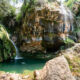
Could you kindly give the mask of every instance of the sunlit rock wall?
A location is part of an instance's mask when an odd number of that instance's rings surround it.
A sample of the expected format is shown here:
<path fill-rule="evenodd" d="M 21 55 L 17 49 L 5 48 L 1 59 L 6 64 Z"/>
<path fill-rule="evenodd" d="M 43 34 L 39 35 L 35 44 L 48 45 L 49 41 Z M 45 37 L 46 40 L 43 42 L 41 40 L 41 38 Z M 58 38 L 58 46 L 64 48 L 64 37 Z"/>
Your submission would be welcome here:
<path fill-rule="evenodd" d="M 26 11 L 26 13 L 24 19 L 22 20 L 23 22 L 20 33 L 22 37 L 24 43 L 25 41 L 27 46 L 28 43 L 36 42 L 40 42 L 41 45 L 47 49 L 45 50 L 51 51 L 55 51 L 59 49 L 61 45 L 64 45 L 64 41 L 66 38 L 67 37 L 68 37 L 70 32 L 72 32 L 73 28 L 72 22 L 73 24 L 73 19 L 71 11 L 66 7 L 65 8 L 64 4 L 58 1 L 59 2 L 55 1 L 53 2 L 49 3 L 51 2 L 42 3 L 38 2 L 34 4 L 35 6 L 34 5 L 30 11 Z M 22 45 L 21 48 L 22 49 L 23 49 Z"/>

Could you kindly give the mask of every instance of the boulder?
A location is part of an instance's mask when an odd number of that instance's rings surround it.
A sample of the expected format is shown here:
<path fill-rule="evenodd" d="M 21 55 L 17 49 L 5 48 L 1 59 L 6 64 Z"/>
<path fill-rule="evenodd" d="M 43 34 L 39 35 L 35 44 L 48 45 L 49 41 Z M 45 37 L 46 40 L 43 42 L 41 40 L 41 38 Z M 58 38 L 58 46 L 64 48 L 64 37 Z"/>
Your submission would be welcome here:
<path fill-rule="evenodd" d="M 69 68 L 69 66 L 67 62 L 67 61 L 64 56 L 60 56 L 60 57 L 55 58 L 47 62 L 42 70 L 36 70 L 34 73 L 35 80 L 75 80 L 75 78 L 73 77 Z"/>
<path fill-rule="evenodd" d="M 56 52 L 55 54 L 64 55 L 67 60 L 69 64 L 69 66 L 73 76 L 75 76 L 76 80 L 80 80 L 80 43 L 75 43 L 73 47 L 67 49 L 61 50 Z"/>

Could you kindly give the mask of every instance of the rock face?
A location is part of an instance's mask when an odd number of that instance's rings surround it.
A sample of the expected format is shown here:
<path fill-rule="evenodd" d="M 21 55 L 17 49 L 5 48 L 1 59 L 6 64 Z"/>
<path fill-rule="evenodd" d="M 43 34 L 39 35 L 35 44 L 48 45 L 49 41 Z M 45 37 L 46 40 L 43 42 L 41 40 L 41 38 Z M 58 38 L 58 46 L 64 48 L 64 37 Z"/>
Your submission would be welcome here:
<path fill-rule="evenodd" d="M 76 21 L 75 25 L 74 29 L 75 29 L 74 33 L 77 33 L 73 36 L 76 36 L 78 42 L 80 42 L 80 1 L 76 1 L 73 5 L 73 13 L 74 13 L 76 18 L 75 19 L 75 23 Z"/>
<path fill-rule="evenodd" d="M 67 61 L 64 57 L 65 56 L 61 56 L 59 57 L 58 57 L 47 62 L 43 69 L 39 71 L 36 71 L 34 72 L 35 80 L 75 80 L 75 79 L 72 75 L 69 68 Z"/>
<path fill-rule="evenodd" d="M 80 13 L 80 1 L 76 1 L 73 6 L 73 11 L 76 16 L 78 16 Z"/>
<path fill-rule="evenodd" d="M 40 42 L 41 40 L 41 45 L 45 48 L 46 48 L 47 51 L 55 51 L 62 45 L 64 45 L 63 39 L 64 41 L 65 39 L 69 34 L 72 30 L 73 26 L 72 27 L 72 22 L 73 18 L 71 13 L 69 9 L 63 5 L 63 3 L 58 2 L 54 0 L 54 2 L 51 2 L 41 3 L 40 0 L 37 2 L 35 2 L 35 4 L 29 7 L 32 7 L 28 9 L 27 10 L 23 19 L 22 22 L 23 23 L 19 31 L 20 38 L 20 42 L 25 41 L 22 43 L 21 44 L 22 48 L 24 46 L 22 45 L 26 43 L 26 46 L 28 46 L 27 43 L 28 43 Z M 21 52 L 22 50 L 22 49 L 21 47 Z M 26 52 L 28 51 L 26 50 L 25 50 Z"/>
<path fill-rule="evenodd" d="M 61 51 L 61 54 L 75 54 L 73 55 L 78 54 L 79 56 L 80 50 L 80 43 L 76 43 L 74 46 L 68 49 Z M 59 53 L 59 52 L 58 51 L 58 53 Z"/>

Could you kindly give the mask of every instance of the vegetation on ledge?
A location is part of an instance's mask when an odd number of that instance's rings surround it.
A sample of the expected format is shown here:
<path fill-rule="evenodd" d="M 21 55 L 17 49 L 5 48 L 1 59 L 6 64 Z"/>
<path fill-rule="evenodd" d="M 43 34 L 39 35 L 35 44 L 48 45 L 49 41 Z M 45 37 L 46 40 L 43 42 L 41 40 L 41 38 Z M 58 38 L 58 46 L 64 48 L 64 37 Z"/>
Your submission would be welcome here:
<path fill-rule="evenodd" d="M 15 48 L 12 43 L 9 37 L 9 35 L 7 31 L 6 30 L 3 25 L 0 24 L 0 62 L 4 60 L 11 59 L 14 57 L 16 52 Z"/>

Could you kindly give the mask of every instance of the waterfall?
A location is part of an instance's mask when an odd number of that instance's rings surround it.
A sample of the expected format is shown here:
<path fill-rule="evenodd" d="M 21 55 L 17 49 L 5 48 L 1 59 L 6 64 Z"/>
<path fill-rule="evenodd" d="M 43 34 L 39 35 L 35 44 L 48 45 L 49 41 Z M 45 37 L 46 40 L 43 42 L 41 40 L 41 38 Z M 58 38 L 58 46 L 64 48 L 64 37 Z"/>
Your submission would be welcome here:
<path fill-rule="evenodd" d="M 15 48 L 16 50 L 16 55 L 15 59 L 22 59 L 22 58 L 19 53 L 18 49 L 13 41 L 10 39 L 10 40 Z"/>
<path fill-rule="evenodd" d="M 60 9 L 62 16 L 63 14 L 63 19 L 65 26 L 63 26 L 65 29 L 66 30 L 68 31 L 66 32 L 73 31 L 73 15 L 71 11 L 66 7 L 64 5 L 64 1 L 66 0 L 59 0 L 61 5 L 60 6 L 61 11 Z"/>

